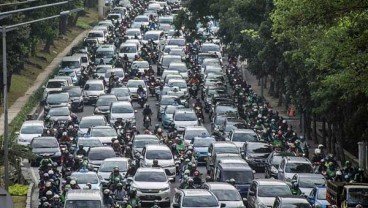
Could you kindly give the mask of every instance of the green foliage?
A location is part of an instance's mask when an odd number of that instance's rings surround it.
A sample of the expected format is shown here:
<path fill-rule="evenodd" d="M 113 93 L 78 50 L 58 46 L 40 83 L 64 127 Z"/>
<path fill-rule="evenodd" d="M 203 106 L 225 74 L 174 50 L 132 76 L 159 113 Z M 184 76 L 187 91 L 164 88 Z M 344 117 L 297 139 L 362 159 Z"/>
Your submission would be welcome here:
<path fill-rule="evenodd" d="M 28 189 L 28 185 L 14 184 L 16 185 L 9 186 L 9 194 L 13 196 L 23 196 L 27 195 Z"/>

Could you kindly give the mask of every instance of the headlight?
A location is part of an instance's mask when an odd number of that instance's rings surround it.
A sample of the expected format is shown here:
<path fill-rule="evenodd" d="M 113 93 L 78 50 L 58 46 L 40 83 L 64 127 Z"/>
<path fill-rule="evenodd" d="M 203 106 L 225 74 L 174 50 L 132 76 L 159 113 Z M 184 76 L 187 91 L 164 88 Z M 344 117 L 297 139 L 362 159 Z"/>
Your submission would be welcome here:
<path fill-rule="evenodd" d="M 278 173 L 278 170 L 273 166 L 271 166 L 271 172 L 274 173 Z"/>
<path fill-rule="evenodd" d="M 159 192 L 164 192 L 169 190 L 169 187 L 167 187 L 165 188 L 160 190 Z"/>

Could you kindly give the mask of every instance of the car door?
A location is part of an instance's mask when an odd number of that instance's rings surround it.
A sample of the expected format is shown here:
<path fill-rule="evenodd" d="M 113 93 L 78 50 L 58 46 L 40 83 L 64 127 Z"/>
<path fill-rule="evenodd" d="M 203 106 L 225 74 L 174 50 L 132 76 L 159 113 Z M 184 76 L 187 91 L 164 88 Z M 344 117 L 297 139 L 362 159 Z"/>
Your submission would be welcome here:
<path fill-rule="evenodd" d="M 282 181 L 284 180 L 285 163 L 285 160 L 283 159 L 280 164 L 279 167 L 278 175 L 278 179 Z"/>

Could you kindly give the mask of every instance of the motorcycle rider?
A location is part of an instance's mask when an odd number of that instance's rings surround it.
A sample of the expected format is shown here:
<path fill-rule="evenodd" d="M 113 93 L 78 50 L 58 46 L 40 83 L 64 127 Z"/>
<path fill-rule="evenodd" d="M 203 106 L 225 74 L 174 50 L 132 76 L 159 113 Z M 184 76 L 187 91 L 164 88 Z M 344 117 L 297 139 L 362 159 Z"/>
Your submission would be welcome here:
<path fill-rule="evenodd" d="M 355 177 L 355 172 L 350 161 L 346 161 L 345 164 L 345 165 L 342 170 L 342 172 L 345 178 L 347 176 L 350 178 L 348 179 L 353 179 L 354 175 Z"/>
<path fill-rule="evenodd" d="M 312 163 L 320 163 L 323 158 L 322 153 L 321 155 L 321 150 L 317 148 L 317 149 L 314 150 L 314 153 L 312 157 Z"/>
<path fill-rule="evenodd" d="M 52 164 L 53 162 L 51 158 L 50 159 L 50 155 L 46 154 L 42 157 L 44 158 L 40 161 L 40 167 L 39 169 L 43 171 L 45 171 L 47 169 L 48 165 L 48 164 Z"/>
<path fill-rule="evenodd" d="M 159 160 L 155 159 L 154 158 L 152 167 L 160 167 L 159 163 L 158 165 L 158 161 Z"/>
<path fill-rule="evenodd" d="M 122 150 L 119 140 L 115 139 L 112 145 L 113 149 L 116 154 L 121 155 L 122 154 Z"/>
<path fill-rule="evenodd" d="M 194 180 L 191 178 L 189 178 L 187 184 L 184 188 L 185 189 L 196 189 L 194 185 Z"/>
<path fill-rule="evenodd" d="M 359 168 L 357 173 L 356 173 L 354 177 L 354 181 L 357 183 L 365 183 L 367 182 L 365 177 L 364 174 L 364 170 L 361 168 Z"/>
<path fill-rule="evenodd" d="M 53 208 L 60 208 L 64 207 L 64 203 L 61 202 L 60 197 L 58 194 L 55 194 L 53 197 L 53 199 L 51 203 L 51 204 Z"/>
<path fill-rule="evenodd" d="M 202 109 L 202 104 L 199 98 L 197 98 L 195 103 L 194 104 L 194 108 L 199 107 Z"/>
<path fill-rule="evenodd" d="M 119 171 L 119 169 L 116 165 L 113 170 L 109 177 L 109 182 L 111 185 L 116 183 L 116 178 L 120 179 L 119 180 L 119 182 L 122 182 L 123 181 L 123 177 L 121 175 Z"/>
<path fill-rule="evenodd" d="M 80 189 L 79 185 L 78 185 L 76 180 L 71 180 L 70 183 L 71 189 Z"/>
<path fill-rule="evenodd" d="M 150 126 L 151 124 L 151 117 L 153 113 L 152 110 L 151 110 L 149 105 L 147 104 L 146 104 L 144 109 L 143 112 L 143 124 L 145 120 L 146 115 L 147 117 L 148 115 L 150 122 Z"/>
<path fill-rule="evenodd" d="M 128 201 L 128 204 L 133 208 L 140 208 L 141 206 L 141 201 L 137 195 L 137 191 L 138 190 L 135 189 L 131 190 L 130 197 Z"/>
<path fill-rule="evenodd" d="M 144 90 L 142 85 L 139 85 L 137 90 L 137 94 L 142 96 L 144 95 L 141 95 L 146 93 L 145 90 Z"/>
<path fill-rule="evenodd" d="M 84 148 L 83 144 L 79 144 L 78 148 L 78 152 L 77 150 L 76 155 L 80 155 L 87 156 L 87 152 Z"/>
<path fill-rule="evenodd" d="M 117 201 L 124 201 L 124 198 L 125 200 L 127 194 L 125 190 L 123 189 L 123 185 L 122 183 L 118 183 L 116 186 L 116 190 L 114 192 L 116 202 Z"/>
<path fill-rule="evenodd" d="M 114 205 L 114 201 L 112 197 L 110 195 L 110 191 L 109 189 L 105 189 L 103 192 L 103 204 L 107 207 L 113 207 Z"/>

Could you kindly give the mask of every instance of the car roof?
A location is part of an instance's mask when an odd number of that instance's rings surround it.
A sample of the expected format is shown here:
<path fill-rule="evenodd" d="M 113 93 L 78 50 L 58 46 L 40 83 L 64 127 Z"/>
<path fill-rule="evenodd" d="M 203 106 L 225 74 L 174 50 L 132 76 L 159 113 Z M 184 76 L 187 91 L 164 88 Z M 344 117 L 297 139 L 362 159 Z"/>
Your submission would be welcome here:
<path fill-rule="evenodd" d="M 282 202 L 283 203 L 297 203 L 299 205 L 300 203 L 309 204 L 309 203 L 306 198 L 305 198 L 301 196 L 295 196 L 279 197 L 278 195 L 278 197 Z"/>
<path fill-rule="evenodd" d="M 49 79 L 48 82 L 54 82 L 59 81 L 60 83 L 60 81 L 64 82 L 68 81 L 67 80 L 60 78 L 52 78 L 54 79 Z"/>
<path fill-rule="evenodd" d="M 155 144 L 149 144 L 145 145 L 146 150 L 170 150 L 170 149 L 169 147 L 165 145 Z"/>
<path fill-rule="evenodd" d="M 106 118 L 102 115 L 93 115 L 89 116 L 84 116 L 80 119 L 82 120 L 97 119 L 102 119 Z"/>
<path fill-rule="evenodd" d="M 258 183 L 260 185 L 284 185 L 289 186 L 283 181 L 282 181 L 274 179 L 255 179 L 254 181 Z"/>
<path fill-rule="evenodd" d="M 116 102 L 112 102 L 112 106 L 132 106 L 132 104 L 128 101 L 114 101 Z"/>
<path fill-rule="evenodd" d="M 208 185 L 209 189 L 212 190 L 237 190 L 234 186 L 228 183 L 224 182 L 208 182 L 204 184 Z"/>
<path fill-rule="evenodd" d="M 113 148 L 110 146 L 102 146 L 100 147 L 92 147 L 88 150 L 90 151 L 105 150 L 110 150 L 108 151 L 112 150 L 113 152 Z"/>
<path fill-rule="evenodd" d="M 236 147 L 236 146 L 233 142 L 229 141 L 218 141 L 214 143 L 211 144 L 215 147 L 216 146 L 232 146 Z"/>
<path fill-rule="evenodd" d="M 145 167 L 141 167 L 137 169 L 137 172 L 161 172 L 165 173 L 164 169 L 160 168 Z"/>
<path fill-rule="evenodd" d="M 44 126 L 44 122 L 39 120 L 29 120 L 27 121 L 23 121 L 25 122 L 21 125 L 24 126 Z"/>
<path fill-rule="evenodd" d="M 208 190 L 202 189 L 181 189 L 182 193 L 183 191 L 184 196 L 205 196 L 203 195 L 208 196 L 213 196 Z"/>
<path fill-rule="evenodd" d="M 128 158 L 120 157 L 116 157 L 112 158 L 107 158 L 103 161 L 106 162 L 118 162 L 123 161 L 127 162 L 130 160 Z"/>
<path fill-rule="evenodd" d="M 181 109 L 176 109 L 175 112 L 175 114 L 182 114 L 193 113 L 195 112 L 191 109 L 187 108 L 179 108 Z"/>
<path fill-rule="evenodd" d="M 103 80 L 87 80 L 86 84 L 103 84 Z"/>
<path fill-rule="evenodd" d="M 162 33 L 164 31 L 158 30 L 154 30 L 156 31 L 148 31 L 144 34 L 146 35 L 147 34 L 158 34 L 158 35 Z"/>
<path fill-rule="evenodd" d="M 141 134 L 137 135 L 136 136 L 135 134 L 134 139 L 158 139 L 156 135 Z"/>
<path fill-rule="evenodd" d="M 140 33 L 140 29 L 138 28 L 129 28 L 125 31 L 139 31 Z"/>
<path fill-rule="evenodd" d="M 72 189 L 68 191 L 66 196 L 66 200 L 71 200 L 69 199 L 78 200 L 98 200 L 102 199 L 101 191 L 99 190 L 94 190 L 76 189 Z"/>
<path fill-rule="evenodd" d="M 255 130 L 249 129 L 236 129 L 232 130 L 233 132 L 234 133 L 243 133 L 256 134 L 254 131 Z"/>
<path fill-rule="evenodd" d="M 92 171 L 80 172 L 76 171 L 78 172 L 73 172 L 72 175 L 97 175 L 97 173 Z"/>
<path fill-rule="evenodd" d="M 113 129 L 113 127 L 109 126 L 95 126 L 90 129 Z"/>
<path fill-rule="evenodd" d="M 125 46 L 128 46 L 137 47 L 137 44 L 135 43 L 122 43 L 120 47 L 121 48 Z"/>
<path fill-rule="evenodd" d="M 62 58 L 62 61 L 80 61 L 79 57 L 80 58 L 81 57 L 73 56 L 66 56 Z"/>
<path fill-rule="evenodd" d="M 307 158 L 295 156 L 286 156 L 285 159 L 289 162 L 294 162 L 307 163 L 311 163 Z"/>
<path fill-rule="evenodd" d="M 250 170 L 254 171 L 253 170 L 247 163 L 220 163 L 218 165 L 220 166 L 224 169 L 230 169 L 235 170 L 233 169 L 240 170 Z"/>

